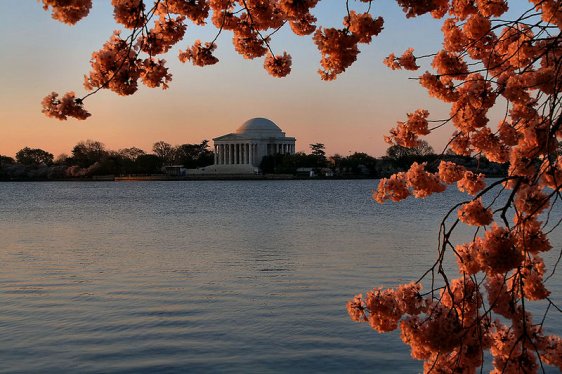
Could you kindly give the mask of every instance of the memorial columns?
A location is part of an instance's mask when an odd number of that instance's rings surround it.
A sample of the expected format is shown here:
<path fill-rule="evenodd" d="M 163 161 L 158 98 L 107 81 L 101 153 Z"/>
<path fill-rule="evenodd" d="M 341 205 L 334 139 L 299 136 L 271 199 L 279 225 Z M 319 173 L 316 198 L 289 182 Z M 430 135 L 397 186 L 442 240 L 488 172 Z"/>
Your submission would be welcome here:
<path fill-rule="evenodd" d="M 253 165 L 253 145 L 251 142 L 249 145 L 249 159 L 248 163 L 251 165 Z"/>
<path fill-rule="evenodd" d="M 295 153 L 296 148 L 294 143 L 283 139 L 268 140 L 254 139 L 249 137 L 246 139 L 234 139 L 230 141 L 226 139 L 214 145 L 214 165 L 244 165 L 259 166 L 260 160 L 259 155 L 264 155 L 273 156 L 277 154 L 285 155 Z"/>

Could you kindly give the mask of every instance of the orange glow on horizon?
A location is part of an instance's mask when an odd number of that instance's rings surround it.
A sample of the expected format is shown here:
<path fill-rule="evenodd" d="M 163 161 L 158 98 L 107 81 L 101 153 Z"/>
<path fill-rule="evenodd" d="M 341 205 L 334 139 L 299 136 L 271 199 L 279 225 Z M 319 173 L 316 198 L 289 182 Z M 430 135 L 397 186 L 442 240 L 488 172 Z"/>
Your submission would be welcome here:
<path fill-rule="evenodd" d="M 311 40 L 297 39 L 286 40 L 282 32 L 273 43 L 276 48 L 292 49 L 294 69 L 288 77 L 280 79 L 272 78 L 263 70 L 262 61 L 248 61 L 236 55 L 228 37 L 220 41 L 218 50 L 219 64 L 202 68 L 180 64 L 173 49 L 167 57 L 173 79 L 168 90 L 142 88 L 132 97 L 120 97 L 110 92 L 103 91 L 85 100 L 85 106 L 93 115 L 85 121 L 70 120 L 65 122 L 47 118 L 41 113 L 40 100 L 51 91 L 63 92 L 74 90 L 79 96 L 85 92 L 81 85 L 82 77 L 89 69 L 88 63 L 91 52 L 103 44 L 114 25 L 102 23 L 112 19 L 110 6 L 96 4 L 90 16 L 71 28 L 53 21 L 37 4 L 19 2 L 13 6 L 0 8 L 2 20 L 0 41 L 11 53 L 0 56 L 3 68 L 0 77 L 5 89 L 0 92 L 0 122 L 3 134 L 0 138 L 0 154 L 12 156 L 23 147 L 41 148 L 54 154 L 67 153 L 80 141 L 88 139 L 100 141 L 113 150 L 134 146 L 150 152 L 153 143 L 162 140 L 172 144 L 194 143 L 232 132 L 247 119 L 259 116 L 269 118 L 280 126 L 286 134 L 297 139 L 297 151 L 309 151 L 310 143 L 324 143 L 328 155 L 364 152 L 374 156 L 383 155 L 387 147 L 382 136 L 408 113 L 422 107 L 428 107 L 434 117 L 441 118 L 448 113 L 414 81 L 407 79 L 411 74 L 389 71 L 382 63 L 383 57 L 393 49 L 399 50 L 406 41 L 397 43 L 396 35 L 404 34 L 401 23 L 386 25 L 376 44 L 363 49 L 357 62 L 333 82 L 322 82 L 317 74 L 319 55 Z M 437 151 L 446 142 L 444 132 L 428 139 Z M 34 22 L 14 23 L 17 15 L 26 13 Z M 410 30 L 427 30 L 427 24 L 408 22 Z M 42 58 L 32 58 L 28 51 L 33 51 Z"/>

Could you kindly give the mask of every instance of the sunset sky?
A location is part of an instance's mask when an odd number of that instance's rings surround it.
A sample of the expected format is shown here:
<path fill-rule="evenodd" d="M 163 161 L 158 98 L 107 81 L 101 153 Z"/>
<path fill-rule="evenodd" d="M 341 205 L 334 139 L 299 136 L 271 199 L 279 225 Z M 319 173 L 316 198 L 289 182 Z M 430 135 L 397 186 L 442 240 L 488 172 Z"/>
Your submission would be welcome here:
<path fill-rule="evenodd" d="M 162 139 L 172 144 L 195 143 L 231 132 L 250 117 L 266 117 L 277 123 L 288 135 L 297 137 L 297 151 L 309 151 L 309 143 L 324 142 L 328 154 L 348 155 L 351 150 L 378 156 L 384 154 L 386 146 L 382 136 L 409 112 L 421 107 L 429 108 L 433 118 L 445 118 L 449 109 L 427 95 L 416 81 L 407 79 L 418 75 L 414 72 L 392 72 L 381 63 L 390 52 L 401 53 L 412 45 L 417 55 L 435 52 L 440 46 L 440 24 L 428 17 L 407 20 L 395 2 L 381 1 L 374 4 L 372 13 L 385 17 L 384 31 L 369 45 L 360 45 L 361 52 L 357 62 L 334 82 L 322 82 L 317 73 L 320 55 L 310 37 L 296 37 L 287 27 L 273 37 L 272 47 L 277 54 L 286 49 L 293 56 L 293 70 L 289 77 L 281 79 L 270 77 L 263 68 L 263 59 L 249 61 L 236 54 L 231 43 L 232 33 L 224 32 L 218 40 L 217 57 L 221 60 L 217 65 L 201 68 L 179 62 L 177 58 L 178 49 L 184 49 L 198 39 L 210 41 L 216 31 L 212 26 L 203 28 L 189 24 L 185 39 L 165 56 L 174 79 L 167 91 L 142 87 L 134 96 L 122 97 L 105 90 L 90 98 L 84 103 L 93 116 L 85 121 L 70 120 L 63 122 L 45 117 L 41 112 L 41 99 L 53 90 L 60 93 L 75 91 L 80 97 L 86 93 L 82 85 L 83 75 L 88 72 L 91 52 L 99 49 L 117 27 L 113 19 L 110 1 L 95 0 L 89 16 L 73 27 L 57 22 L 34 0 L 0 2 L 0 87 L 0 154 L 12 156 L 24 146 L 43 148 L 56 155 L 69 152 L 77 142 L 88 139 L 99 140 L 111 149 L 137 146 L 149 152 L 153 143 Z M 321 1 L 314 12 L 321 26 L 340 26 L 345 9 L 345 1 Z M 450 132 L 446 130 L 429 137 L 430 142 L 439 152 Z"/>

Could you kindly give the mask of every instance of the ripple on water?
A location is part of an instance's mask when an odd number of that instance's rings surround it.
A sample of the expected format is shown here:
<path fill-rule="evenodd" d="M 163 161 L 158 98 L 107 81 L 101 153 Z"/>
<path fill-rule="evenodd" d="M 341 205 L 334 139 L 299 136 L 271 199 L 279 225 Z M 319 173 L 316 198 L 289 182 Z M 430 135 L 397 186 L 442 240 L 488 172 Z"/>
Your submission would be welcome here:
<path fill-rule="evenodd" d="M 0 184 L 0 224 L 3 270 L 0 274 L 0 372 L 101 372 L 138 373 L 199 371 L 204 372 L 419 372 L 421 365 L 411 360 L 397 333 L 378 335 L 364 325 L 352 323 L 346 315 L 345 304 L 350 297 L 378 285 L 391 286 L 414 279 L 433 262 L 436 239 L 436 221 L 460 195 L 449 192 L 428 202 L 408 202 L 378 206 L 371 201 L 372 181 L 216 182 L 190 183 L 32 183 Z M 553 291 L 562 292 L 562 280 L 558 274 L 551 282 Z M 553 242 L 560 243 L 561 235 L 555 232 Z"/>

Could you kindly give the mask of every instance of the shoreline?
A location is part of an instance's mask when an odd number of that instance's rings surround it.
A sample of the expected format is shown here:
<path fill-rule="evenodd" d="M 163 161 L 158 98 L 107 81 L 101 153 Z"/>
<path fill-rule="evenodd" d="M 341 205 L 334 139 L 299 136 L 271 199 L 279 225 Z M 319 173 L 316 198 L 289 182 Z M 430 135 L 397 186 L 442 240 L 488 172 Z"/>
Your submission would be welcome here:
<path fill-rule="evenodd" d="M 278 175 L 272 174 L 266 175 L 224 175 L 216 176 L 212 175 L 200 176 L 172 177 L 168 176 L 121 176 L 117 177 L 113 176 L 103 176 L 88 178 L 83 178 L 37 179 L 8 179 L 0 180 L 0 183 L 19 182 L 139 182 L 184 181 L 240 181 L 244 180 L 251 181 L 266 181 L 289 180 L 361 180 L 369 179 L 373 180 L 380 179 L 380 177 L 368 176 L 351 176 L 317 177 L 299 176 L 280 174 Z"/>

